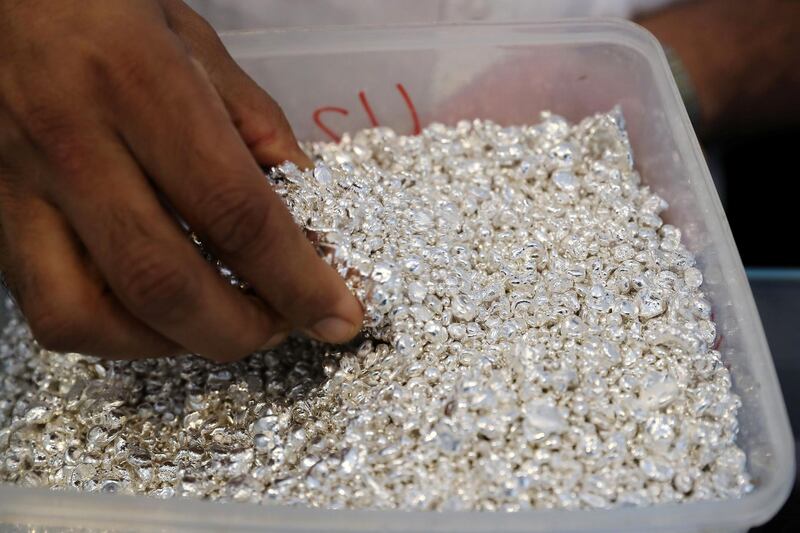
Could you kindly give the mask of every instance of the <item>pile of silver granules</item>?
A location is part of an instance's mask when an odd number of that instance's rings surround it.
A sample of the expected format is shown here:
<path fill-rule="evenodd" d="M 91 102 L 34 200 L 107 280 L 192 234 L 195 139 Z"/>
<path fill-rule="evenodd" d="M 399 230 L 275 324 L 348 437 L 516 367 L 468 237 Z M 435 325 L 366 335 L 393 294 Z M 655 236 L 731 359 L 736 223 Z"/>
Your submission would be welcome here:
<path fill-rule="evenodd" d="M 659 218 L 667 204 L 639 181 L 621 115 L 616 110 L 572 124 L 546 113 L 538 126 L 503 127 L 487 121 L 462 121 L 452 128 L 433 123 L 417 136 L 401 136 L 386 128 L 364 130 L 337 143 L 308 145 L 318 164 L 307 172 L 287 163 L 268 172 L 267 178 L 317 245 L 322 256 L 338 269 L 364 304 L 367 316 L 363 336 L 347 346 L 328 346 L 297 336 L 278 348 L 229 365 L 217 365 L 194 356 L 119 362 L 40 349 L 13 305 L 0 344 L 0 481 L 28 486 L 339 508 L 459 509 L 598 508 L 737 497 L 752 489 L 744 452 L 736 445 L 738 397 L 731 392 L 730 376 L 715 348 L 716 330 L 694 258 L 681 243 L 681 231 Z"/>

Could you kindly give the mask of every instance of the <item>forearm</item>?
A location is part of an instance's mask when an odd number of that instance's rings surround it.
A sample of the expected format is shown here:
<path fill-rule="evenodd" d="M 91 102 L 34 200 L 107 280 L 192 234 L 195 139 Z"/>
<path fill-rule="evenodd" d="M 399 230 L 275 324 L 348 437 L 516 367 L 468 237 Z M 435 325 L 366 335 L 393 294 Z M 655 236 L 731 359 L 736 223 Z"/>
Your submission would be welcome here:
<path fill-rule="evenodd" d="M 688 71 L 697 94 L 701 113 L 700 130 L 708 135 L 731 135 L 744 126 L 749 130 L 786 126 L 800 121 L 800 70 L 797 65 L 800 54 L 800 2 L 793 0 L 756 0 L 750 1 L 702 0 L 679 4 L 642 18 L 638 22 L 654 34 L 661 42 L 674 50 Z"/>

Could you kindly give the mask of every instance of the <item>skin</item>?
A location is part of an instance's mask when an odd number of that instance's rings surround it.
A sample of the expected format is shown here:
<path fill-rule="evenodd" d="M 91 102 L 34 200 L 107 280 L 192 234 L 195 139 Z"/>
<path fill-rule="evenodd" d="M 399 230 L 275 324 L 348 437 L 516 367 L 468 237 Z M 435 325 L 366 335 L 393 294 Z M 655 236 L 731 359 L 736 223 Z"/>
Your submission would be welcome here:
<path fill-rule="evenodd" d="M 697 94 L 701 115 L 700 133 L 707 137 L 731 137 L 744 132 L 751 133 L 778 128 L 792 128 L 800 119 L 800 69 L 797 64 L 800 52 L 800 2 L 793 0 L 706 0 L 681 2 L 637 20 L 663 43 L 673 48 L 688 72 Z"/>
<path fill-rule="evenodd" d="M 278 105 L 237 67 L 210 26 L 180 1 L 161 0 L 59 0 L 0 0 L 0 268 L 38 340 L 47 348 L 117 358 L 150 357 L 189 352 L 217 361 L 230 361 L 279 342 L 294 328 L 327 342 L 346 342 L 359 331 L 363 310 L 336 273 L 319 258 L 275 193 L 266 185 L 260 166 L 290 160 L 302 166 L 310 166 Z M 246 296 L 225 283 L 191 245 L 164 203 L 192 226 L 224 262 L 252 285 L 257 296 Z"/>

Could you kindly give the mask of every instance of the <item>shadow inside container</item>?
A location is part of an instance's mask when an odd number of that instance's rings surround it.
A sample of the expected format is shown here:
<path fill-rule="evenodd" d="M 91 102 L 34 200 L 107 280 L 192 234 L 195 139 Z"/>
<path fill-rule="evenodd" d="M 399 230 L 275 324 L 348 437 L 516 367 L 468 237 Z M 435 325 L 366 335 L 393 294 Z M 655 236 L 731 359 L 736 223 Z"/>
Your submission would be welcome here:
<path fill-rule="evenodd" d="M 120 417 L 135 417 L 149 420 L 155 432 L 182 426 L 186 429 L 208 429 L 208 425 L 246 429 L 241 426 L 254 415 L 271 407 L 290 408 L 299 405 L 299 412 L 307 410 L 307 400 L 323 387 L 337 371 L 343 355 L 354 354 L 363 339 L 358 338 L 346 345 L 335 346 L 318 342 L 299 335 L 292 335 L 276 349 L 256 352 L 237 362 L 222 364 L 209 361 L 193 354 L 167 358 L 114 361 L 74 354 L 31 353 L 26 364 L 29 373 L 46 374 L 66 370 L 48 388 L 60 389 L 66 403 L 79 403 L 84 407 L 91 403 L 93 409 L 104 414 L 113 412 Z M 4 327 L 14 318 L 24 320 L 15 305 L 8 303 L 0 308 L 0 326 Z M 216 420 L 208 420 L 210 413 L 215 413 Z"/>
<path fill-rule="evenodd" d="M 316 421 L 330 419 L 329 413 L 337 408 L 336 401 L 319 401 L 325 389 L 351 377 L 342 372 L 358 372 L 352 361 L 362 338 L 341 346 L 329 345 L 295 335 L 276 349 L 254 353 L 240 361 L 222 365 L 191 355 L 152 359 L 113 361 L 70 353 L 52 353 L 38 348 L 16 307 L 9 305 L 0 312 L 0 326 L 12 325 L 7 341 L 15 371 L 5 377 L 11 391 L 29 389 L 24 406 L 39 406 L 51 418 L 32 421 L 11 432 L 10 443 L 62 443 L 65 449 L 52 456 L 65 475 L 56 488 L 147 493 L 165 497 L 177 494 L 202 497 L 217 477 L 229 480 L 226 490 L 234 491 L 243 483 L 243 474 L 257 462 L 264 466 L 282 465 L 285 459 L 279 452 L 291 443 L 291 432 Z M 102 470 L 104 485 L 98 485 L 99 467 L 77 467 L 89 459 L 94 466 L 103 456 L 111 461 Z M 183 467 L 203 465 L 207 476 L 181 475 Z M 271 469 L 261 471 L 261 483 L 270 483 Z M 159 464 L 158 479 L 153 478 L 154 465 Z M 4 417 L 0 415 L 0 430 L 4 429 Z M 166 483 L 158 491 L 155 483 Z M 263 443 L 273 438 L 271 447 Z M 51 483 L 42 477 L 41 484 Z M 290 438 L 282 441 L 288 431 Z"/>
<path fill-rule="evenodd" d="M 340 346 L 324 344 L 301 336 L 292 336 L 276 349 L 254 353 L 239 362 L 224 364 L 211 362 L 194 355 L 189 355 L 171 358 L 107 363 L 110 367 L 105 380 L 108 396 L 116 396 L 125 403 L 119 409 L 120 414 L 153 417 L 153 421 L 162 431 L 179 426 L 191 433 L 205 434 L 217 427 L 232 431 L 245 430 L 254 417 L 278 411 L 291 412 L 291 425 L 300 425 L 323 414 L 324 405 L 311 401 L 337 372 L 342 356 L 355 353 L 362 339 Z"/>

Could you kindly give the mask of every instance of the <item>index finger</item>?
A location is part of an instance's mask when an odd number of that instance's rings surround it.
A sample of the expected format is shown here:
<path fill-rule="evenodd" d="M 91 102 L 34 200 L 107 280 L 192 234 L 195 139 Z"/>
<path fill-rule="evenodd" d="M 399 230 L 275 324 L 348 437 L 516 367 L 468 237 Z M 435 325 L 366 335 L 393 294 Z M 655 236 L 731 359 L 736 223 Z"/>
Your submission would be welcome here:
<path fill-rule="evenodd" d="M 170 26 L 190 50 L 191 55 L 199 61 L 218 92 L 241 137 L 259 163 L 269 165 L 279 164 L 288 159 L 304 169 L 314 165 L 299 146 L 285 115 L 278 104 L 246 74 L 230 55 L 215 31 L 206 21 L 183 2 L 178 0 L 161 0 Z"/>
<path fill-rule="evenodd" d="M 320 258 L 293 220 L 282 201 L 272 190 L 236 129 L 215 89 L 198 65 L 187 57 L 177 41 L 167 40 L 161 57 L 169 61 L 170 81 L 168 85 L 160 82 L 160 72 L 141 69 L 133 89 L 117 82 L 112 89 L 118 129 L 149 175 L 177 211 L 207 242 L 219 257 L 252 286 L 259 296 L 294 326 L 310 332 L 321 340 L 343 342 L 353 337 L 360 328 L 362 316 L 361 306 L 335 271 Z"/>

